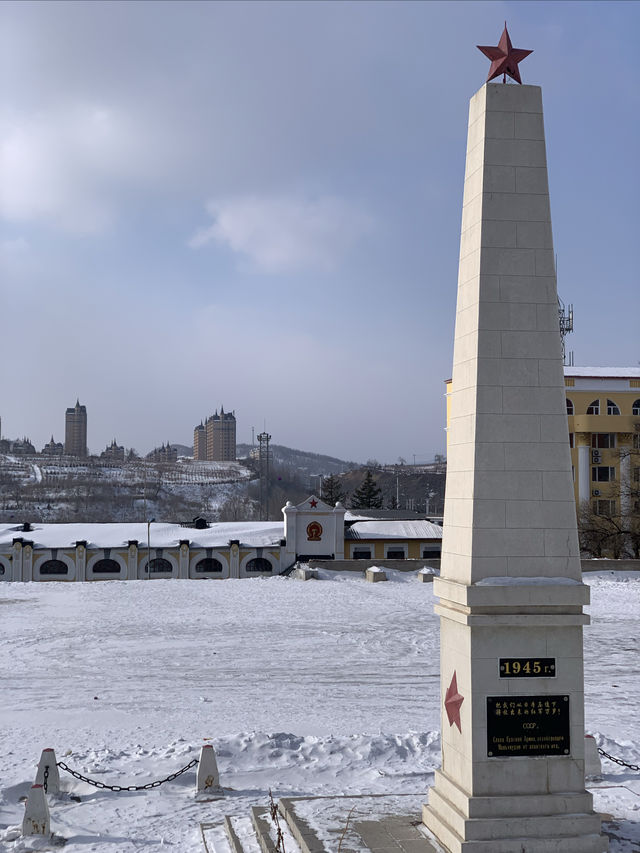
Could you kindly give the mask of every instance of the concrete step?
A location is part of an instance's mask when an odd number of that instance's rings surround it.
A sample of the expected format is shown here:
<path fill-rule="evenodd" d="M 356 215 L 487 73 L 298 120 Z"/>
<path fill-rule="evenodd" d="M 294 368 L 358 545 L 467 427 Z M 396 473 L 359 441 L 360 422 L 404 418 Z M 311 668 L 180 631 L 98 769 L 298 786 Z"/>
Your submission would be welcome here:
<path fill-rule="evenodd" d="M 200 823 L 205 853 L 262 853 L 262 849 L 259 843 L 255 829 L 249 816 L 237 816 L 225 815 L 223 821 Z"/>
<path fill-rule="evenodd" d="M 227 815 L 224 818 L 224 828 L 227 839 L 232 852 L 233 853 L 244 853 L 243 847 L 232 821 L 231 816 Z"/>
<path fill-rule="evenodd" d="M 608 849 L 608 838 L 598 833 L 585 834 L 572 837 L 548 835 L 540 838 L 508 837 L 493 839 L 480 839 L 464 841 L 458 834 L 443 818 L 426 806 L 423 814 L 424 822 L 443 844 L 449 853 L 519 853 L 524 850 L 528 853 L 605 853 Z"/>
<path fill-rule="evenodd" d="M 265 818 L 265 813 L 269 813 L 267 808 L 254 806 L 251 809 L 251 819 L 256 835 L 258 842 L 263 853 L 276 853 L 276 847 L 270 835 L 270 823 Z"/>
<path fill-rule="evenodd" d="M 293 837 L 299 846 L 301 853 L 329 853 L 323 844 L 305 820 L 295 813 L 294 800 L 287 798 L 281 798 L 278 804 L 278 809 L 281 815 L 284 817 Z"/>
<path fill-rule="evenodd" d="M 429 807 L 433 810 L 460 836 L 470 841 L 483 841 L 495 838 L 513 838 L 526 837 L 535 838 L 542 833 L 551 837 L 564 837 L 568 838 L 599 834 L 601 825 L 600 816 L 594 813 L 558 814 L 534 816 L 467 818 L 458 809 L 442 796 L 436 788 L 432 788 L 429 793 Z"/>

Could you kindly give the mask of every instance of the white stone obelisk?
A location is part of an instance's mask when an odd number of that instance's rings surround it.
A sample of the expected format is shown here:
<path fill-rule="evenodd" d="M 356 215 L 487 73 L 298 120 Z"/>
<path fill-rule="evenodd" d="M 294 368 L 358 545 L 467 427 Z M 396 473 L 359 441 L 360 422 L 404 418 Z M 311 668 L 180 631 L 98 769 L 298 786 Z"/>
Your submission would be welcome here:
<path fill-rule="evenodd" d="M 608 848 L 584 784 L 584 711 L 582 630 L 589 618 L 581 610 L 590 598 L 581 577 L 564 387 L 540 87 L 485 83 L 470 102 L 448 447 L 448 461 L 441 577 L 433 582 L 441 621 L 442 761 L 422 819 L 439 842 L 452 853 L 600 853 Z"/>

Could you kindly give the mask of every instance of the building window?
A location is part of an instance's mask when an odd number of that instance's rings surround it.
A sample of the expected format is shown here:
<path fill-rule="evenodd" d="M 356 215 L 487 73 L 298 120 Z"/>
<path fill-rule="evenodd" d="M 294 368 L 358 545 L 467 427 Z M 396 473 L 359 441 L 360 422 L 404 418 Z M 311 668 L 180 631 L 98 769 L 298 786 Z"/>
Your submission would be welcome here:
<path fill-rule="evenodd" d="M 432 546 L 427 546 L 422 547 L 422 558 L 425 559 L 429 558 L 436 559 L 441 558 L 441 549 L 438 545 Z"/>
<path fill-rule="evenodd" d="M 386 559 L 402 560 L 406 558 L 404 548 L 387 548 Z"/>
<path fill-rule="evenodd" d="M 632 407 L 632 415 L 636 416 L 640 416 L 640 399 L 638 399 L 633 402 Z"/>
<path fill-rule="evenodd" d="M 569 433 L 569 444 L 570 448 L 574 448 L 574 433 Z"/>
<path fill-rule="evenodd" d="M 246 565 L 246 572 L 272 572 L 272 566 L 269 560 L 261 557 L 257 557 L 248 561 Z"/>
<path fill-rule="evenodd" d="M 218 559 L 212 558 L 203 558 L 195 565 L 195 573 L 211 573 L 222 572 L 223 568 L 222 564 Z"/>
<path fill-rule="evenodd" d="M 567 398 L 566 401 L 567 415 L 574 415 L 574 405 L 571 399 Z"/>
<path fill-rule="evenodd" d="M 587 408 L 586 413 L 588 415 L 600 415 L 600 404 L 599 399 L 595 399 Z"/>
<path fill-rule="evenodd" d="M 613 400 L 607 399 L 607 415 L 620 415 L 620 410 Z"/>
<path fill-rule="evenodd" d="M 616 504 L 615 500 L 606 500 L 598 499 L 593 502 L 593 511 L 595 515 L 611 517 L 615 515 L 616 508 Z"/>
<path fill-rule="evenodd" d="M 120 574 L 120 566 L 118 562 L 112 559 L 102 559 L 93 564 L 92 570 L 94 574 Z"/>
<path fill-rule="evenodd" d="M 640 433 L 633 435 L 633 449 L 638 450 L 640 450 Z"/>
<path fill-rule="evenodd" d="M 43 563 L 40 568 L 39 571 L 41 575 L 67 575 L 69 571 L 68 566 L 63 562 L 59 560 L 48 560 Z"/>
<path fill-rule="evenodd" d="M 370 548 L 357 547 L 353 549 L 352 554 L 352 559 L 356 560 L 361 559 L 371 559 L 371 552 Z"/>
<path fill-rule="evenodd" d="M 615 433 L 592 433 L 591 442 L 592 448 L 614 448 L 616 435 Z"/>
<path fill-rule="evenodd" d="M 172 573 L 172 565 L 167 559 L 163 558 L 156 558 L 149 561 L 147 570 L 151 573 Z"/>
<path fill-rule="evenodd" d="M 609 482 L 615 480 L 615 467 L 599 466 L 597 467 L 592 467 L 592 481 L 599 482 Z"/>

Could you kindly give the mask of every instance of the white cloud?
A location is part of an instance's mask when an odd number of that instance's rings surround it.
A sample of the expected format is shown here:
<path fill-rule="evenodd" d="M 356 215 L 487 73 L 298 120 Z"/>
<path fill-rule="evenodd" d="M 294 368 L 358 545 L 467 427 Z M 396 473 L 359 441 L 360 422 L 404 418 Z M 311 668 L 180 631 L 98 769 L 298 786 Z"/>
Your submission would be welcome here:
<path fill-rule="evenodd" d="M 89 233 L 103 231 L 113 219 L 118 185 L 131 174 L 133 164 L 141 161 L 139 150 L 140 144 L 135 129 L 122 113 L 89 104 L 66 106 L 38 113 L 0 117 L 0 217 L 13 222 L 44 221 L 70 231 Z"/>
<path fill-rule="evenodd" d="M 226 245 L 235 252 L 249 258 L 258 270 L 269 273 L 276 273 L 316 267 L 331 269 L 350 247 L 373 226 L 371 216 L 356 205 L 335 197 L 327 196 L 312 200 L 298 198 L 245 196 L 236 198 L 212 200 L 207 203 L 207 210 L 214 220 L 212 225 L 198 230 L 189 241 L 189 247 L 198 248 L 212 242 Z"/>

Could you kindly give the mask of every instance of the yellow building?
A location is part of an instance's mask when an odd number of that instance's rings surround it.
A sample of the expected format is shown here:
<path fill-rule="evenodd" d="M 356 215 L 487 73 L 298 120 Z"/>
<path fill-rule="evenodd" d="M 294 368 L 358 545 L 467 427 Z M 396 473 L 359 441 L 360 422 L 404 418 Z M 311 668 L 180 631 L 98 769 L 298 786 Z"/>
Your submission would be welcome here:
<path fill-rule="evenodd" d="M 569 441 L 571 452 L 576 503 L 578 507 L 588 501 L 594 514 L 612 517 L 640 513 L 639 497 L 640 483 L 640 368 L 590 367 L 565 367 L 565 378 Z M 447 424 L 449 420 L 451 380 L 447 380 Z"/>
<path fill-rule="evenodd" d="M 640 368 L 613 368 L 567 367 L 565 373 L 568 424 L 574 479 L 575 497 L 578 505 L 589 502 L 594 513 L 607 516 L 626 515 L 639 510 L 634 504 L 640 478 Z"/>

